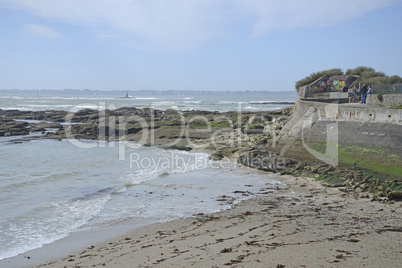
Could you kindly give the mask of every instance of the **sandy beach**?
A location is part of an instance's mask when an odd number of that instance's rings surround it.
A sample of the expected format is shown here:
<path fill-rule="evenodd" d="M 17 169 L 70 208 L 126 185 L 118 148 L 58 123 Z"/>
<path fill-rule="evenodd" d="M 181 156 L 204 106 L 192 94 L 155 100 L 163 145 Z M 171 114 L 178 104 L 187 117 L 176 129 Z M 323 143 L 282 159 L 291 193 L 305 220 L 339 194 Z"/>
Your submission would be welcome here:
<path fill-rule="evenodd" d="M 260 197 L 241 202 L 232 209 L 208 215 L 197 215 L 193 217 L 155 224 L 89 247 L 76 252 L 65 252 L 65 256 L 37 265 L 29 265 L 30 261 L 35 262 L 35 256 L 25 257 L 27 267 L 213 267 L 398 267 L 402 260 L 401 211 L 402 203 L 390 203 L 370 202 L 370 198 L 361 198 L 361 193 L 345 193 L 336 188 L 325 187 L 313 179 L 278 175 L 275 179 L 285 182 L 288 187 L 284 190 L 261 189 Z"/>

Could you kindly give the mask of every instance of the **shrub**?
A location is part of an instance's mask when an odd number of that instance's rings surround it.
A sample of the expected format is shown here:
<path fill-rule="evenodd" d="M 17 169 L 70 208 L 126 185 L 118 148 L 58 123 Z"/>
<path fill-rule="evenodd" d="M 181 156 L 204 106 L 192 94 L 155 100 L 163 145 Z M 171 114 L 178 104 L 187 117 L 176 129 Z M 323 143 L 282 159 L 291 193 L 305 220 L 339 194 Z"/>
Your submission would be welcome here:
<path fill-rule="evenodd" d="M 402 79 L 401 77 L 397 75 L 392 75 L 394 76 L 389 77 L 389 84 L 402 84 Z"/>
<path fill-rule="evenodd" d="M 346 72 L 347 75 L 357 75 L 361 76 L 350 86 L 358 86 L 360 82 L 361 83 L 365 83 L 366 85 L 387 84 L 391 84 L 402 83 L 402 78 L 396 75 L 390 77 L 388 76 L 383 72 L 377 72 L 372 68 L 370 67 L 360 66 L 353 69 L 348 69 Z"/>
<path fill-rule="evenodd" d="M 383 100 L 383 94 L 378 94 L 377 97 L 380 102 L 384 101 Z"/>
<path fill-rule="evenodd" d="M 310 74 L 310 75 L 298 81 L 297 81 L 295 86 L 297 91 L 299 91 L 299 88 L 302 86 L 307 85 L 313 82 L 323 76 L 342 75 L 343 75 L 343 71 L 341 69 L 337 68 L 333 68 L 333 69 L 326 70 Z"/>
<path fill-rule="evenodd" d="M 361 83 L 365 83 L 366 85 L 389 84 L 402 84 L 402 79 L 399 75 L 388 76 L 383 72 L 376 72 L 374 68 L 363 66 L 359 66 L 353 69 L 349 69 L 344 73 L 347 75 L 356 75 L 361 76 L 349 86 L 357 86 Z M 344 74 L 342 70 L 338 68 L 331 69 L 322 71 L 310 74 L 310 75 L 296 82 L 295 87 L 298 92 L 300 87 L 310 84 L 319 78 L 323 76 L 343 75 Z"/>

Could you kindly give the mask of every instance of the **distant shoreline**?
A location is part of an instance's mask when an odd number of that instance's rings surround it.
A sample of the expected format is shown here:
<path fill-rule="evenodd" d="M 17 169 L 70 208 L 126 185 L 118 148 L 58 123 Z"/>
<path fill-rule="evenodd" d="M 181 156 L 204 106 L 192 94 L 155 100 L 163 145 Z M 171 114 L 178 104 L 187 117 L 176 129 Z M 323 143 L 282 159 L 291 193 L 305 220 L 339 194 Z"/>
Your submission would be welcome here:
<path fill-rule="evenodd" d="M 245 90 L 243 91 L 236 91 L 204 90 L 107 90 L 75 89 L 0 89 L 0 95 L 20 94 L 23 95 L 25 94 L 30 95 L 69 95 L 67 96 L 76 95 L 83 95 L 87 96 L 96 95 L 110 95 L 124 97 L 128 91 L 129 96 L 147 96 L 156 94 L 161 95 L 221 95 L 259 95 L 263 94 L 272 95 L 293 95 L 297 98 L 298 94 L 295 90 L 287 91 L 272 91 L 266 90 L 256 91 L 258 90 L 252 91 Z"/>

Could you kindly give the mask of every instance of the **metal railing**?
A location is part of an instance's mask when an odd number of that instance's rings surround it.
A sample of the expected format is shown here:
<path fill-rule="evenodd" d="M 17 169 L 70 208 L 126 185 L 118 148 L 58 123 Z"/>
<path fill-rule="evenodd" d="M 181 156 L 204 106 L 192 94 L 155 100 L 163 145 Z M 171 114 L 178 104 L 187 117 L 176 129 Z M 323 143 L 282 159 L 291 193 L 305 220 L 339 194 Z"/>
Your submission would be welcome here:
<path fill-rule="evenodd" d="M 387 94 L 392 93 L 390 94 L 402 93 L 402 84 L 381 84 L 379 85 L 373 85 L 373 93 L 376 94 Z"/>

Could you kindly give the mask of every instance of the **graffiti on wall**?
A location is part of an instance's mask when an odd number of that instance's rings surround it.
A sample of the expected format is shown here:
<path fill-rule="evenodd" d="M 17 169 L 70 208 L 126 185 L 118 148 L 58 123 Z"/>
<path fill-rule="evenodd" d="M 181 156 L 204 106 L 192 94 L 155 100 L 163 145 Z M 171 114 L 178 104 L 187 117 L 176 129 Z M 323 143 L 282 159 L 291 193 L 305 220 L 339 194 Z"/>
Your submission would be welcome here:
<path fill-rule="evenodd" d="M 345 81 L 341 80 L 334 80 L 332 83 L 332 91 L 341 91 L 345 85 Z"/>
<path fill-rule="evenodd" d="M 345 86 L 345 81 L 343 80 L 338 80 L 329 80 L 323 81 L 325 80 L 319 81 L 313 85 L 313 88 L 315 92 L 325 92 L 338 91 L 342 91 L 344 86 Z"/>
<path fill-rule="evenodd" d="M 321 90 L 322 91 L 326 91 L 327 87 L 327 83 L 324 81 L 322 81 L 320 86 Z"/>

